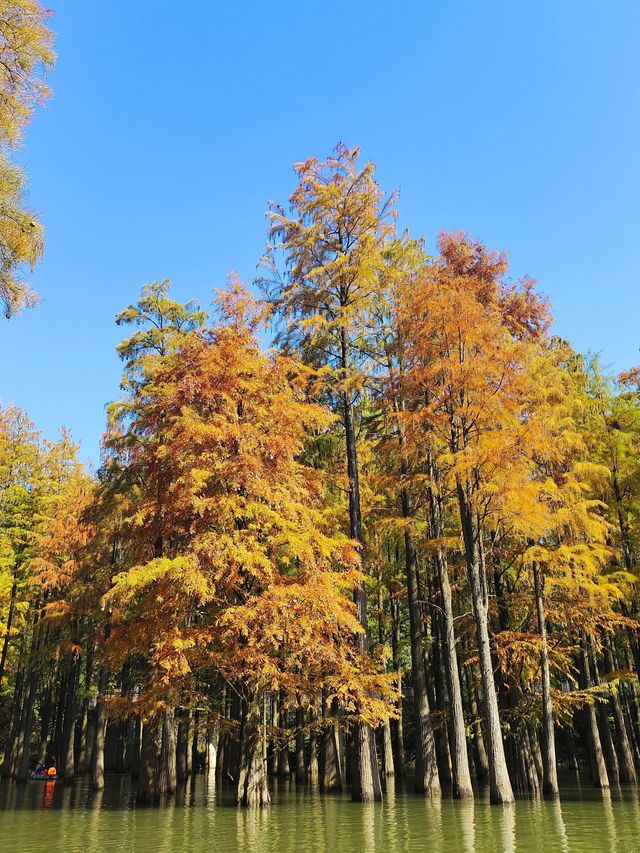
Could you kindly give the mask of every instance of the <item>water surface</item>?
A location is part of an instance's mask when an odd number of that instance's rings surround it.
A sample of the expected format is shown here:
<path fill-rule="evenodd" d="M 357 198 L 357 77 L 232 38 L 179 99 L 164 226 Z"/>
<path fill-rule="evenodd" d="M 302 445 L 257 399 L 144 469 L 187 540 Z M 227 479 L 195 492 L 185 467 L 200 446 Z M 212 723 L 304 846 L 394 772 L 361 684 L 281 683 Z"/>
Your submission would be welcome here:
<path fill-rule="evenodd" d="M 637 789 L 617 788 L 606 795 L 587 786 L 565 788 L 560 805 L 529 799 L 507 808 L 492 807 L 481 797 L 471 804 L 455 802 L 445 796 L 431 803 L 401 787 L 387 793 L 384 804 L 363 805 L 351 803 L 347 795 L 322 795 L 314 788 L 297 788 L 294 781 L 272 783 L 273 807 L 257 812 L 236 809 L 230 804 L 229 797 L 199 775 L 164 808 L 134 807 L 134 790 L 127 777 L 108 776 L 105 791 L 93 793 L 83 779 L 72 784 L 32 782 L 20 787 L 11 782 L 0 785 L 0 851 L 29 851 L 100 853 L 140 851 L 245 851 L 253 853 L 274 853 L 284 851 L 338 851 L 344 853 L 355 851 L 428 851 L 432 853 L 503 853 L 610 851 L 614 853 L 640 853 L 640 800 Z"/>

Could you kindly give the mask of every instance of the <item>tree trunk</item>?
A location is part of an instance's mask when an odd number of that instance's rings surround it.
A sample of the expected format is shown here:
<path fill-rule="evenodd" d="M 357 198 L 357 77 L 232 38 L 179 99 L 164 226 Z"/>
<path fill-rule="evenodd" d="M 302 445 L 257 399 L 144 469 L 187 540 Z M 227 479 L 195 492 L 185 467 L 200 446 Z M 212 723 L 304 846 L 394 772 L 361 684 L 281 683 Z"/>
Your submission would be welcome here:
<path fill-rule="evenodd" d="M 368 802 L 382 799 L 382 791 L 376 753 L 374 731 L 368 724 L 357 722 L 354 727 L 353 769 L 352 800 L 357 801 Z M 356 433 L 353 406 L 349 390 L 344 390 L 342 395 L 349 488 L 349 514 L 351 538 L 360 544 L 360 555 L 363 556 L 364 540 L 362 525 Z M 363 580 L 354 588 L 354 599 L 358 620 L 363 630 L 355 639 L 362 656 L 368 656 L 368 629 L 366 587 Z M 346 326 L 341 328 L 341 366 L 346 377 L 351 366 L 350 346 Z"/>
<path fill-rule="evenodd" d="M 23 705 L 23 695 L 25 687 L 25 681 L 23 668 L 19 668 L 16 674 L 12 706 L 11 719 L 8 735 L 4 746 L 3 761 L 0 776 L 3 778 L 10 778 L 14 776 L 16 759 L 17 741 L 20 724 Z"/>
<path fill-rule="evenodd" d="M 32 668 L 24 701 L 16 751 L 16 782 L 21 783 L 27 783 L 29 776 L 30 751 L 34 712 L 38 678 L 38 672 Z"/>
<path fill-rule="evenodd" d="M 176 739 L 175 712 L 173 708 L 167 708 L 162 715 L 162 737 L 160 757 L 158 792 L 161 795 L 175 793 L 177 786 L 176 761 Z"/>
<path fill-rule="evenodd" d="M 618 688 L 613 684 L 610 689 L 610 702 L 612 710 L 616 732 L 616 745 L 618 750 L 620 773 L 620 781 L 624 783 L 637 784 L 637 776 L 623 711 Z"/>
<path fill-rule="evenodd" d="M 619 767 L 617 754 L 613 742 L 608 716 L 608 702 L 599 702 L 596 707 L 596 712 L 601 740 L 610 783 L 612 780 L 616 785 L 619 781 Z M 600 685 L 601 681 L 596 656 L 588 639 L 587 644 L 590 649 L 589 658 L 594 684 Z"/>
<path fill-rule="evenodd" d="M 86 772 L 91 750 L 91 746 L 88 740 L 89 693 L 93 674 L 93 641 L 87 647 L 87 652 L 85 666 L 84 689 L 85 694 L 82 701 L 77 744 L 75 751 L 76 763 L 76 773 L 83 774 Z"/>
<path fill-rule="evenodd" d="M 271 736 L 268 747 L 267 769 L 270 776 L 277 776 L 278 772 L 279 750 L 280 709 L 279 708 L 279 694 L 272 692 L 269 699 L 271 714 Z"/>
<path fill-rule="evenodd" d="M 226 694 L 226 686 L 223 686 L 220 707 L 220 729 L 218 739 L 216 761 L 216 782 L 226 781 L 225 773 L 226 767 L 226 757 L 228 738 L 228 734 L 224 729 L 223 721 L 228 718 L 228 702 Z"/>
<path fill-rule="evenodd" d="M 57 667 L 54 668 L 51 678 L 44 691 L 41 701 L 41 727 L 40 742 L 37 760 L 39 764 L 46 763 L 49 744 L 49 733 L 53 708 L 53 684 L 55 683 L 57 672 Z"/>
<path fill-rule="evenodd" d="M 11 639 L 11 631 L 13 622 L 18 583 L 17 580 L 17 568 L 14 572 L 12 585 L 11 589 L 9 606 L 1 654 L 0 655 L 0 687 L 1 689 L 4 676 L 9 646 Z"/>
<path fill-rule="evenodd" d="M 481 716 L 479 711 L 477 694 L 474 676 L 469 666 L 464 669 L 467 686 L 467 692 L 469 708 L 469 715 L 472 721 L 474 758 L 477 777 L 483 781 L 489 779 L 489 766 L 483 731 Z"/>
<path fill-rule="evenodd" d="M 253 807 L 266 806 L 270 804 L 270 797 L 267 784 L 266 766 L 264 759 L 264 727 L 262 721 L 262 703 L 258 694 L 254 692 L 243 702 L 240 753 L 240 765 L 236 790 L 236 804 L 240 806 Z"/>
<path fill-rule="evenodd" d="M 316 716 L 314 711 L 311 707 L 309 714 L 310 729 L 309 744 L 309 754 L 308 775 L 311 780 L 318 780 L 319 776 L 318 741 L 315 723 Z"/>
<path fill-rule="evenodd" d="M 41 636 L 38 611 L 36 612 L 33 625 L 33 631 L 29 661 L 29 677 L 25 694 L 18 733 L 15 756 L 16 764 L 16 781 L 20 783 L 26 783 L 29 777 L 30 749 L 34 715 L 34 709 L 39 678 L 39 672 L 36 665 L 36 654 L 39 648 Z"/>
<path fill-rule="evenodd" d="M 304 729 L 305 719 L 304 710 L 301 706 L 296 709 L 296 721 L 297 725 L 296 734 L 296 781 L 303 785 L 307 780 L 307 769 L 305 751 L 305 733 Z"/>
<path fill-rule="evenodd" d="M 639 737 L 640 729 L 640 714 L 638 711 L 638 702 L 636 692 L 636 685 L 627 683 L 626 685 L 622 685 L 622 689 L 619 693 L 622 703 L 623 712 L 630 743 L 636 771 L 640 768 L 640 741 Z"/>
<path fill-rule="evenodd" d="M 436 709 L 438 724 L 433 729 L 439 780 L 442 787 L 449 788 L 452 783 L 452 770 L 448 730 L 445 706 L 441 660 L 441 656 L 437 647 L 437 614 L 433 613 L 431 619 L 431 640 L 430 653 L 425 655 L 425 668 L 430 707 Z"/>
<path fill-rule="evenodd" d="M 71 661 L 67 687 L 61 752 L 63 763 L 62 771 L 65 781 L 72 781 L 75 775 L 75 726 L 77 710 L 77 696 L 78 686 L 81 669 L 81 659 L 77 656 Z"/>
<path fill-rule="evenodd" d="M 414 710 L 415 712 L 415 791 L 430 796 L 440 795 L 440 785 L 434 736 L 431 723 L 428 691 L 424 663 L 424 633 L 419 601 L 419 594 L 416 553 L 410 528 L 406 526 L 404 535 L 406 576 L 410 622 L 410 641 L 412 665 Z M 407 522 L 411 517 L 410 497 L 404 489 L 401 494 L 401 500 L 403 515 Z"/>
<path fill-rule="evenodd" d="M 178 716 L 179 720 L 178 724 L 176 766 L 176 774 L 178 782 L 185 782 L 188 778 L 190 774 L 189 769 L 189 755 L 191 748 L 191 711 L 179 711 Z"/>
<path fill-rule="evenodd" d="M 279 698 L 279 725 L 280 731 L 278 755 L 278 777 L 288 779 L 290 775 L 288 741 L 289 741 L 288 732 L 288 726 L 287 711 L 285 704 L 284 691 Z"/>
<path fill-rule="evenodd" d="M 159 718 L 156 716 L 143 721 L 142 726 L 140 769 L 138 780 L 136 800 L 140 803 L 152 804 L 157 802 L 159 798 L 158 784 L 159 780 L 159 756 L 162 733 Z"/>
<path fill-rule="evenodd" d="M 443 659 L 449 695 L 451 729 L 452 794 L 456 799 L 472 799 L 474 795 L 470 775 L 466 731 L 456 650 L 451 589 L 446 558 L 440 549 L 436 555 L 436 566 L 441 594 L 442 608 L 443 643 Z"/>
<path fill-rule="evenodd" d="M 619 758 L 620 782 L 636 784 L 637 778 L 632 749 L 624 716 L 622 704 L 618 687 L 614 684 L 610 684 L 610 702 L 616 733 L 616 746 Z M 607 673 L 613 673 L 616 668 L 613 656 L 613 651 L 609 642 L 605 639 L 604 654 L 605 666 Z"/>
<path fill-rule="evenodd" d="M 488 609 L 488 596 L 486 576 L 480 565 L 478 538 L 482 534 L 474 522 L 473 511 L 464 486 L 458 481 L 457 491 L 473 611 L 475 620 L 480 670 L 484 702 L 484 711 L 489 769 L 490 801 L 496 804 L 508 804 L 514 802 L 514 797 L 505 757 L 494 677 L 489 632 Z"/>
<path fill-rule="evenodd" d="M 336 725 L 332 722 L 325 724 L 322 734 L 320 756 L 320 787 L 323 792 L 342 792 L 343 783 L 340 763 L 338 738 Z M 325 700 L 323 696 L 323 717 L 328 717 Z M 334 715 L 337 709 L 337 702 L 334 701 L 333 708 Z"/>
<path fill-rule="evenodd" d="M 62 745 L 63 735 L 64 713 L 66 702 L 67 693 L 68 673 L 62 672 L 59 681 L 59 687 L 57 693 L 52 743 L 52 753 L 58 766 L 62 766 Z"/>
<path fill-rule="evenodd" d="M 551 691 L 547 631 L 543 597 L 544 589 L 544 578 L 538 564 L 533 564 L 534 588 L 538 626 L 541 642 L 540 658 L 542 682 L 542 736 L 543 796 L 554 799 L 559 796 L 555 742 L 555 735 Z"/>
<path fill-rule="evenodd" d="M 199 709 L 195 711 L 190 719 L 189 734 L 190 732 L 190 742 L 187 754 L 187 773 L 189 777 L 199 772 L 200 764 L 200 756 L 198 747 L 199 741 L 199 737 L 201 726 L 201 717 Z"/>
<path fill-rule="evenodd" d="M 392 633 L 391 634 L 393 665 L 396 673 L 399 696 L 397 707 L 398 718 L 392 721 L 392 727 L 394 754 L 394 766 L 397 776 L 405 776 L 405 759 L 403 725 L 403 678 L 400 654 L 400 606 L 398 600 L 391 596 Z"/>
<path fill-rule="evenodd" d="M 470 777 L 466 733 L 456 649 L 452 596 L 446 555 L 442 547 L 438 546 L 435 556 L 435 565 L 441 603 L 441 613 L 439 623 L 442 646 L 442 658 L 449 695 L 449 705 L 451 729 L 450 734 L 451 767 L 452 771 L 452 793 L 455 798 L 471 800 L 474 796 Z M 444 533 L 443 513 L 440 494 L 436 487 L 437 479 L 437 471 L 430 451 L 427 458 L 431 484 L 428 493 L 432 532 L 435 537 L 441 537 Z"/>
<path fill-rule="evenodd" d="M 91 772 L 92 786 L 94 790 L 102 790 L 104 786 L 104 778 L 105 762 L 104 758 L 106 725 L 106 711 L 105 700 L 108 684 L 108 671 L 104 663 L 100 668 L 97 703 L 96 708 L 95 730 L 91 764 Z"/>
<path fill-rule="evenodd" d="M 387 778 L 395 775 L 394 760 L 390 722 L 387 718 L 381 727 L 382 741 L 382 771 Z"/>
<path fill-rule="evenodd" d="M 395 776 L 395 771 L 390 722 L 387 717 L 381 727 L 382 749 L 382 771 L 386 777 Z M 386 642 L 385 628 L 384 623 L 384 603 L 382 591 L 382 579 L 380 571 L 378 571 L 378 637 L 380 647 L 384 646 Z"/>
<path fill-rule="evenodd" d="M 226 744 L 224 778 L 232 781 L 237 784 L 240 762 L 240 746 L 239 735 L 237 738 L 231 734 Z M 238 726 L 236 730 L 239 733 L 242 722 L 243 711 L 240 696 L 234 691 L 231 698 L 229 711 L 230 719 L 237 722 Z"/>
<path fill-rule="evenodd" d="M 214 721 L 207 726 L 206 733 L 206 745 L 205 768 L 205 772 L 210 775 L 215 776 L 217 770 L 218 752 L 220 737 L 220 720 L 217 716 Z"/>
<path fill-rule="evenodd" d="M 609 788 L 609 782 L 605 759 L 600 738 L 597 720 L 596 711 L 593 704 L 586 704 L 583 710 L 583 717 L 590 759 L 591 773 L 594 786 L 603 789 Z M 590 685 L 590 671 L 588 657 L 586 636 L 583 632 L 581 640 L 580 659 L 581 689 L 586 690 Z"/>

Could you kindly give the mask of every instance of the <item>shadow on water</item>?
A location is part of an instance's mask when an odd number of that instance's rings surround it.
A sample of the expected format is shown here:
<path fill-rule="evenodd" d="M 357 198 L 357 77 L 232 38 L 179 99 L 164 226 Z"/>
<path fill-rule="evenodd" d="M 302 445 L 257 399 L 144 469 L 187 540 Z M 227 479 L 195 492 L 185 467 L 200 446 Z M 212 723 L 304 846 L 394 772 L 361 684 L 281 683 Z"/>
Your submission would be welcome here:
<path fill-rule="evenodd" d="M 6 781 L 0 785 L 0 850 L 99 853 L 115 851 L 173 851 L 209 849 L 266 853 L 294 850 L 315 851 L 414 851 L 476 853 L 511 853 L 609 851 L 640 853 L 640 799 L 637 789 L 619 786 L 606 793 L 586 786 L 565 788 L 560 803 L 527 798 L 508 808 L 491 807 L 483 794 L 471 802 L 455 802 L 447 795 L 429 801 L 413 793 L 410 781 L 385 780 L 386 792 L 383 804 L 351 804 L 348 793 L 322 796 L 316 783 L 299 787 L 294 780 L 273 780 L 271 789 L 273 806 L 262 810 L 240 810 L 233 807 L 233 790 L 217 786 L 214 779 L 199 775 L 183 786 L 161 807 L 136 807 L 135 787 L 127 776 L 108 776 L 105 790 L 94 793 L 83 779 L 70 784 L 35 782 L 20 786 Z"/>

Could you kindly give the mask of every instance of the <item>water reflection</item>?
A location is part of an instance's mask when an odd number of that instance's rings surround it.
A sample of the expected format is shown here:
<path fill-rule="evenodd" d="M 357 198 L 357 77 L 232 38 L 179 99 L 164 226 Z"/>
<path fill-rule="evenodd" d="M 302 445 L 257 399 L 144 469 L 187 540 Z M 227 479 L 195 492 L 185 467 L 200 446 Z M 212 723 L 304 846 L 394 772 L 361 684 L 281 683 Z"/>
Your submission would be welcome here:
<path fill-rule="evenodd" d="M 496 808 L 497 842 L 496 849 L 500 850 L 504 853 L 515 853 L 516 847 L 516 805 L 506 805 L 501 807 Z"/>
<path fill-rule="evenodd" d="M 458 849 L 463 853 L 475 853 L 475 804 L 473 800 L 469 800 L 454 804 L 453 815 L 458 825 L 460 839 Z"/>
<path fill-rule="evenodd" d="M 85 780 L 66 786 L 60 783 L 0 784 L 0 850 L 96 853 L 137 850 L 170 851 L 213 849 L 266 853 L 330 851 L 375 853 L 379 851 L 412 851 L 478 853 L 493 851 L 582 853 L 587 849 L 625 852 L 640 848 L 640 801 L 637 790 L 629 787 L 605 792 L 573 788 L 564 791 L 561 802 L 547 802 L 537 799 L 519 801 L 514 807 L 492 807 L 480 796 L 473 802 L 457 802 L 446 796 L 429 801 L 413 793 L 411 784 L 389 778 L 384 803 L 352 804 L 348 795 L 322 795 L 316 785 L 298 786 L 287 781 L 272 786 L 273 805 L 270 809 L 240 810 L 233 807 L 233 789 L 216 786 L 215 778 L 201 776 L 183 787 L 160 808 L 134 806 L 135 783 L 125 777 L 108 777 L 105 791 L 93 792 Z"/>
<path fill-rule="evenodd" d="M 547 806 L 545 813 L 549 815 L 550 819 L 550 823 L 553 828 L 555 844 L 553 847 L 562 853 L 568 853 L 569 849 L 569 845 L 566 828 L 564 822 L 560 800 L 555 800 L 546 804 Z"/>
<path fill-rule="evenodd" d="M 41 783 L 44 789 L 43 804 L 43 808 L 48 809 L 52 807 L 54 802 L 54 795 L 57 782 L 53 781 Z"/>
<path fill-rule="evenodd" d="M 600 791 L 603 805 L 604 822 L 606 829 L 606 833 L 608 841 L 608 849 L 609 853 L 617 853 L 618 849 L 617 835 L 614 820 L 612 795 L 610 789 L 604 789 Z M 628 851 L 623 852 L 628 853 Z"/>

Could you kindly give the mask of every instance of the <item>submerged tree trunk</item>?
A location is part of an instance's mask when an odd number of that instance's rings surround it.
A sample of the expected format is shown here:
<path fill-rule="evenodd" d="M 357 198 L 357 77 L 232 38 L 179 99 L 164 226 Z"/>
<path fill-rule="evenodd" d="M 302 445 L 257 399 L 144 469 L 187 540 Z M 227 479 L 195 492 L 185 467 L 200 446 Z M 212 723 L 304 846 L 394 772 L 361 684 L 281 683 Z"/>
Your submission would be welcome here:
<path fill-rule="evenodd" d="M 20 667 L 16 674 L 9 732 L 4 746 L 3 761 L 0 771 L 1 778 L 10 778 L 15 774 L 16 752 L 17 740 L 21 717 L 21 713 L 23 705 L 23 694 L 25 687 L 25 674 L 23 668 Z"/>
<path fill-rule="evenodd" d="M 240 748 L 240 763 L 236 791 L 236 804 L 240 806 L 253 807 L 266 806 L 270 804 L 270 795 L 268 790 L 266 768 L 264 757 L 264 727 L 262 721 L 262 704 L 258 693 L 252 691 L 243 703 Z"/>
<path fill-rule="evenodd" d="M 616 732 L 616 745 L 618 749 L 620 773 L 620 781 L 624 783 L 637 784 L 637 775 L 634 762 L 633 755 L 629 739 L 618 688 L 613 684 L 610 688 L 610 700 Z"/>
<path fill-rule="evenodd" d="M 452 793 L 455 798 L 464 799 L 472 799 L 474 795 L 470 775 L 466 733 L 459 671 L 456 651 L 451 590 L 445 554 L 439 550 L 435 557 L 442 602 L 443 660 L 449 696 L 451 754 L 452 772 Z"/>
<path fill-rule="evenodd" d="M 66 781 L 72 781 L 75 775 L 75 726 L 77 710 L 77 697 L 79 680 L 81 669 L 81 660 L 77 655 L 71 663 L 68 680 L 62 739 L 62 756 L 63 764 L 62 771 Z"/>
<path fill-rule="evenodd" d="M 464 671 L 467 688 L 467 695 L 469 710 L 469 715 L 472 721 L 471 727 L 472 731 L 472 742 L 476 774 L 479 780 L 489 780 L 489 766 L 484 737 L 481 715 L 479 711 L 476 685 L 474 676 L 470 667 L 465 667 Z"/>
<path fill-rule="evenodd" d="M 167 793 L 175 793 L 177 786 L 176 753 L 176 739 L 175 712 L 173 708 L 167 708 L 162 715 L 162 733 L 160 759 L 158 787 L 158 792 L 161 796 Z"/>
<path fill-rule="evenodd" d="M 598 727 L 596 711 L 593 704 L 586 704 L 583 710 L 583 717 L 589 753 L 592 779 L 594 786 L 605 789 L 609 787 L 609 780 Z M 586 690 L 590 685 L 590 672 L 588 656 L 586 634 L 582 633 L 580 655 L 581 689 Z"/>
<path fill-rule="evenodd" d="M 305 733 L 304 729 L 305 721 L 304 708 L 300 706 L 296 710 L 296 781 L 299 783 L 305 783 L 307 780 L 307 770 L 305 750 Z"/>
<path fill-rule="evenodd" d="M 218 754 L 220 739 L 220 721 L 217 717 L 213 722 L 208 725 L 206 729 L 206 743 L 205 766 L 205 773 L 214 776 L 216 775 L 218 758 Z"/>
<path fill-rule="evenodd" d="M 431 613 L 431 640 L 429 653 L 425 655 L 425 668 L 430 707 L 437 710 L 438 725 L 433 728 L 439 779 L 441 786 L 450 787 L 452 783 L 452 770 L 448 729 L 447 712 L 445 707 L 441 649 L 439 633 L 440 629 L 437 610 Z"/>
<path fill-rule="evenodd" d="M 403 719 L 403 676 L 400 655 L 400 611 L 399 602 L 391 595 L 391 602 L 392 629 L 391 636 L 393 663 L 394 671 L 396 672 L 399 697 L 397 704 L 397 718 L 391 721 L 392 728 L 394 755 L 394 767 L 397 776 L 405 776 L 405 761 Z"/>
<path fill-rule="evenodd" d="M 542 682 L 542 735 L 543 795 L 548 798 L 557 798 L 559 794 L 555 742 L 555 736 L 551 690 L 547 633 L 546 621 L 543 596 L 544 590 L 544 579 L 538 564 L 534 563 L 533 567 L 534 585 L 538 626 L 541 642 L 540 658 Z"/>
<path fill-rule="evenodd" d="M 309 744 L 309 752 L 308 775 L 311 780 L 318 780 L 319 776 L 319 767 L 318 744 L 317 730 L 315 726 L 315 722 L 316 716 L 312 708 L 310 709 L 309 716 L 310 727 Z"/>
<path fill-rule="evenodd" d="M 218 736 L 216 762 L 216 781 L 226 781 L 225 772 L 226 772 L 228 760 L 227 755 L 227 748 L 229 737 L 229 733 L 225 730 L 223 721 L 227 720 L 229 713 L 226 686 L 223 686 L 221 698 L 220 711 L 219 732 Z"/>
<path fill-rule="evenodd" d="M 191 720 L 191 711 L 180 711 L 178 714 L 179 719 L 178 726 L 176 753 L 176 777 L 179 782 L 184 782 L 189 778 L 191 770 L 190 752 L 192 747 L 191 740 L 192 729 Z"/>
<path fill-rule="evenodd" d="M 381 737 L 382 771 L 386 777 L 394 776 L 395 772 L 391 728 L 389 718 L 386 718 L 381 727 Z M 379 570 L 378 575 L 378 638 L 379 644 L 382 648 L 386 642 L 386 638 L 384 622 L 384 603 L 382 591 L 382 578 Z"/>
<path fill-rule="evenodd" d="M 106 725 L 106 713 L 105 700 L 108 682 L 108 671 L 104 663 L 100 669 L 95 725 L 94 742 L 91 761 L 91 767 L 92 787 L 96 790 L 100 790 L 104 788 L 104 756 Z"/>
<path fill-rule="evenodd" d="M 465 550 L 468 576 L 475 622 L 483 696 L 489 772 L 490 800 L 496 804 L 508 804 L 514 802 L 513 791 L 507 768 L 503 742 L 493 670 L 489 632 L 488 609 L 488 593 L 485 573 L 480 564 L 480 557 L 477 537 L 481 535 L 480 529 L 476 527 L 472 508 L 465 488 L 460 482 L 456 485 Z"/>
<path fill-rule="evenodd" d="M 82 700 L 80 717 L 77 728 L 77 736 L 75 752 L 76 773 L 83 774 L 86 772 L 91 751 L 91 745 L 88 741 L 89 701 L 89 694 L 93 673 L 93 642 L 90 642 L 87 647 L 87 652 L 85 665 L 84 686 L 84 696 Z"/>
<path fill-rule="evenodd" d="M 452 596 L 446 555 L 441 547 L 437 547 L 435 558 L 435 564 L 442 608 L 441 617 L 443 648 L 443 662 L 449 695 L 451 732 L 452 793 L 454 797 L 461 799 L 472 799 L 474 795 L 470 776 L 466 732 L 456 649 Z M 429 490 L 429 503 L 434 535 L 439 537 L 443 536 L 444 530 L 440 497 L 433 484 Z M 429 456 L 429 471 L 434 485 L 436 481 L 436 470 L 430 454 Z"/>
<path fill-rule="evenodd" d="M 288 779 L 290 775 L 289 756 L 289 742 L 287 711 L 285 704 L 285 696 L 283 690 L 279 697 L 279 719 L 280 735 L 278 743 L 277 764 L 277 771 L 279 778 Z"/>
<path fill-rule="evenodd" d="M 43 692 L 41 699 L 40 742 L 37 758 L 38 765 L 46 762 L 47 758 L 49 743 L 49 734 L 53 709 L 54 700 L 53 695 L 57 672 L 57 666 L 55 666 L 51 677 Z"/>
<path fill-rule="evenodd" d="M 394 776 L 395 772 L 390 722 L 387 718 L 382 725 L 382 771 L 386 777 Z"/>
<path fill-rule="evenodd" d="M 434 736 L 431 722 L 427 683 L 424 662 L 424 633 L 419 601 L 419 592 L 417 568 L 417 559 L 411 529 L 407 526 L 404 533 L 406 577 L 410 623 L 410 642 L 412 665 L 414 711 L 415 711 L 415 791 L 430 796 L 440 795 L 440 785 Z M 401 501 L 403 516 L 407 521 L 411 518 L 411 506 L 408 492 L 404 489 L 401 493 Z"/>
<path fill-rule="evenodd" d="M 140 803 L 154 804 L 159 798 L 158 782 L 159 778 L 159 756 L 162 733 L 158 715 L 143 721 L 142 726 L 140 769 L 138 779 L 136 800 Z"/>
<path fill-rule="evenodd" d="M 563 738 L 565 742 L 569 758 L 569 764 L 576 783 L 579 787 L 581 781 L 580 770 L 580 764 L 578 760 L 574 737 L 573 727 L 567 727 L 562 729 Z"/>
<path fill-rule="evenodd" d="M 625 783 L 637 784 L 637 777 L 632 748 L 625 719 L 619 689 L 617 685 L 610 683 L 609 688 L 609 700 L 614 722 L 616 737 L 615 743 L 619 759 L 620 781 Z M 616 668 L 613 655 L 613 650 L 608 640 L 605 640 L 604 651 L 605 671 L 610 674 L 614 672 Z"/>
<path fill-rule="evenodd" d="M 596 711 L 601 741 L 610 782 L 613 781 L 616 785 L 619 781 L 619 766 L 617 753 L 614 745 L 608 718 L 608 702 L 599 702 Z M 590 649 L 589 657 L 591 670 L 593 675 L 594 684 L 600 685 L 601 681 L 596 656 L 591 643 L 588 639 L 587 644 Z"/>
<path fill-rule="evenodd" d="M 39 678 L 39 673 L 36 662 L 36 657 L 40 644 L 41 635 L 38 612 L 36 612 L 33 625 L 33 633 L 29 658 L 29 676 L 25 693 L 17 736 L 15 755 L 15 777 L 17 782 L 24 783 L 28 780 L 29 774 L 30 750 L 36 697 Z"/>
<path fill-rule="evenodd" d="M 199 742 L 201 726 L 201 714 L 199 710 L 195 710 L 192 717 L 190 713 L 189 733 L 190 741 L 187 753 L 187 774 L 190 776 L 197 773 L 201 765 L 200 763 Z"/>
<path fill-rule="evenodd" d="M 16 766 L 15 777 L 17 782 L 26 783 L 29 777 L 30 749 L 38 678 L 38 674 L 34 667 L 30 675 L 24 701 L 18 735 L 16 753 Z"/>
<path fill-rule="evenodd" d="M 271 735 L 268 747 L 267 769 L 270 776 L 277 776 L 278 772 L 279 752 L 279 737 L 280 721 L 279 694 L 272 691 L 269 698 L 269 702 L 271 717 Z"/>
<path fill-rule="evenodd" d="M 325 792 L 342 792 L 343 782 L 339 754 L 339 748 L 337 728 L 335 722 L 325 723 L 322 732 L 319 768 L 321 790 Z M 329 713 L 323 696 L 323 715 L 325 719 L 329 716 L 334 716 L 337 711 L 337 703 L 334 699 L 331 715 Z"/>

